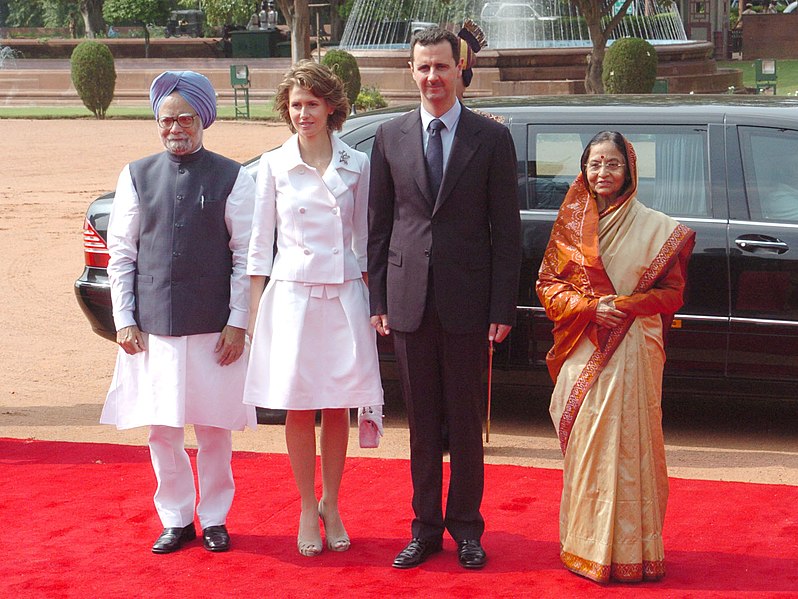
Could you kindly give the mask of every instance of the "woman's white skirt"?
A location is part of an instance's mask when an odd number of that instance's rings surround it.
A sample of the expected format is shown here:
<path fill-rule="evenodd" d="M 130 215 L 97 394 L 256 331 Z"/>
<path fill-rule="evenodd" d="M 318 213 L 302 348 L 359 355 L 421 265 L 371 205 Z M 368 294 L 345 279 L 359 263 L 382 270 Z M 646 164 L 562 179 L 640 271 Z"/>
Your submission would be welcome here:
<path fill-rule="evenodd" d="M 211 426 L 232 430 L 242 430 L 247 426 L 255 428 L 257 424 L 254 408 L 241 404 L 247 364 L 247 351 L 235 362 L 224 367 L 218 364 L 218 354 L 214 351 L 220 332 L 176 337 L 145 334 L 146 351 L 129 355 L 119 348 L 113 378 L 101 416 L 101 423 L 115 425 L 120 429 L 151 425 L 182 427 L 187 424 Z"/>
<path fill-rule="evenodd" d="M 287 281 L 271 280 L 262 295 L 254 330 L 244 393 L 244 403 L 273 409 L 312 410 L 327 408 L 348 408 L 383 404 L 383 393 L 380 376 L 375 333 L 369 322 L 368 291 L 362 279 L 353 279 L 340 284 L 316 285 Z"/>

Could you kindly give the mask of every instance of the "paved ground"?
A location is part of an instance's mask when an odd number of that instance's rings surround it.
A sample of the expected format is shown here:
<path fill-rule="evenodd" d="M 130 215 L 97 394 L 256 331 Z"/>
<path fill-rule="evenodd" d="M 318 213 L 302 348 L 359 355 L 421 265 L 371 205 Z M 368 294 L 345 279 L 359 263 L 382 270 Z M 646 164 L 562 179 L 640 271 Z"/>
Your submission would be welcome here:
<path fill-rule="evenodd" d="M 81 230 L 85 209 L 92 198 L 114 188 L 118 173 L 126 162 L 161 150 L 153 121 L 98 121 L 89 119 L 66 121 L 0 120 L 3 149 L 0 173 L 0 341 L 0 437 L 139 444 L 147 442 L 144 430 L 120 432 L 97 423 L 113 367 L 116 346 L 92 333 L 75 300 L 72 287 L 83 265 Z M 683 398 L 665 403 L 666 437 L 670 474 L 678 477 L 798 484 L 798 404 L 750 403 L 711 403 L 698 398 Z M 546 395 L 512 387 L 495 390 L 491 442 L 486 448 L 487 461 L 560 468 L 561 457 L 553 428 L 546 414 Z M 263 123 L 217 122 L 206 133 L 206 147 L 244 161 L 282 142 L 289 135 L 286 127 Z M 380 457 L 407 457 L 407 432 L 395 385 L 388 383 L 387 434 L 379 450 L 359 450 L 353 430 L 350 454 Z M 256 430 L 235 434 L 235 449 L 279 452 L 285 449 L 281 425 L 265 425 Z"/>

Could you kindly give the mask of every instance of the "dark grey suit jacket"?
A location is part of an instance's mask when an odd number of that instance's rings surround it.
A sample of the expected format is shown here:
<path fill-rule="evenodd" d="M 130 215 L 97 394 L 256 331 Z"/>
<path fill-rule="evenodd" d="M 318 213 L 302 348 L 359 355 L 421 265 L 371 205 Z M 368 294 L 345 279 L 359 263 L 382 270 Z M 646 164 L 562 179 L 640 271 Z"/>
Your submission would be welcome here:
<path fill-rule="evenodd" d="M 520 260 L 520 219 L 517 198 L 516 154 L 508 127 L 463 108 L 438 196 L 432 198 L 424 158 L 421 118 L 418 109 L 385 123 L 378 129 L 372 152 L 369 209 L 368 266 L 371 314 L 387 314 L 389 326 L 397 331 L 412 332 L 419 327 L 425 308 L 429 277 L 433 277 L 434 300 L 443 328 L 450 333 L 486 332 L 489 323 L 514 324 Z"/>

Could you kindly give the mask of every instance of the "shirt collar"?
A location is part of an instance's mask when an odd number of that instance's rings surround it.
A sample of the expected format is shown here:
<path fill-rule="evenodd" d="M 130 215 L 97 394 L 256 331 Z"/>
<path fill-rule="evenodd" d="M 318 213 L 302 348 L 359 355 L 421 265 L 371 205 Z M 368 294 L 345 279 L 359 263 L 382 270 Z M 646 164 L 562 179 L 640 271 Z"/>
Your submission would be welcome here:
<path fill-rule="evenodd" d="M 428 112 L 423 106 L 420 106 L 420 115 L 421 117 L 423 130 L 427 132 L 428 125 L 433 119 L 438 118 L 443 122 L 449 132 L 453 131 L 459 119 L 462 109 L 462 107 L 459 101 L 455 101 L 454 105 L 445 113 L 439 117 L 435 117 Z"/>
<path fill-rule="evenodd" d="M 360 172 L 351 150 L 336 134 L 331 135 L 332 147 L 332 154 L 331 163 L 334 168 L 348 170 L 354 172 Z M 282 145 L 285 152 L 285 160 L 287 168 L 290 169 L 300 166 L 306 166 L 301 157 L 298 141 L 298 134 L 294 134 Z"/>

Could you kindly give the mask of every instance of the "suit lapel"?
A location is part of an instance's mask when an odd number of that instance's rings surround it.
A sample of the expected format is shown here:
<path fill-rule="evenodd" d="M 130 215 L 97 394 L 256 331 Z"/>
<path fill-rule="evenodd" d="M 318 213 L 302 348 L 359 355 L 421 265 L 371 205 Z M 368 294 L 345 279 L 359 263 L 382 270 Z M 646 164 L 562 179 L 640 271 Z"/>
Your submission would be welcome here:
<path fill-rule="evenodd" d="M 440 191 L 435 203 L 433 214 L 445 203 L 456 183 L 466 169 L 472 158 L 479 149 L 479 119 L 484 117 L 476 116 L 463 106 L 443 178 Z M 429 183 L 426 188 L 429 189 Z"/>
<path fill-rule="evenodd" d="M 422 195 L 430 206 L 434 206 L 435 200 L 432 196 L 426 165 L 421 127 L 420 109 L 416 108 L 410 115 L 401 128 L 402 137 L 399 141 L 400 151 L 405 154 L 409 162 L 407 172 L 411 173 Z"/>

